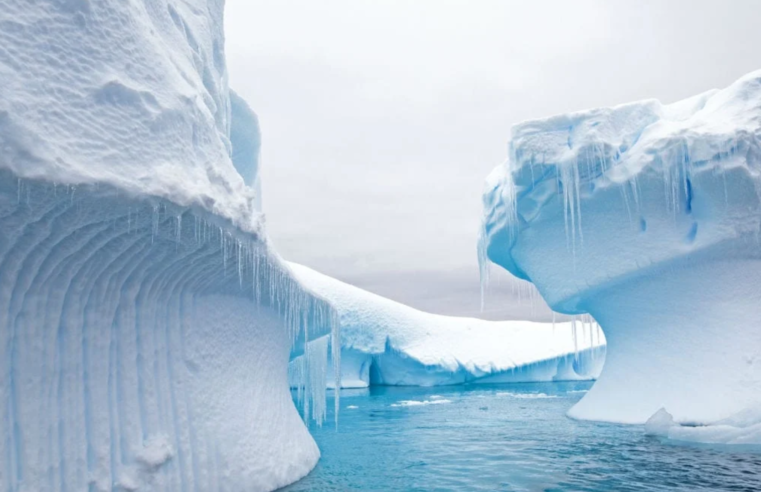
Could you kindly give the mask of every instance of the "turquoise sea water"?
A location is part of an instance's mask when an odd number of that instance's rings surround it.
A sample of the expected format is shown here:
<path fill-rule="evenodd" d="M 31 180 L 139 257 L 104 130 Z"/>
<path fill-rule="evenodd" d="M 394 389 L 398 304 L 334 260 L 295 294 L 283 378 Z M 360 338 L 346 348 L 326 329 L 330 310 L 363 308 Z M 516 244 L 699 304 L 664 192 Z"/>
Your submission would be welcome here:
<path fill-rule="evenodd" d="M 322 452 L 321 461 L 308 477 L 282 490 L 287 491 L 585 491 L 603 492 L 632 491 L 761 491 L 761 452 L 757 449 L 678 445 L 644 435 L 642 426 L 625 426 L 575 421 L 565 417 L 566 411 L 581 398 L 592 383 L 542 383 L 483 386 L 478 385 L 429 388 L 397 387 L 375 387 L 368 390 L 343 391 L 338 430 L 333 426 L 331 413 L 324 427 L 311 429 Z"/>

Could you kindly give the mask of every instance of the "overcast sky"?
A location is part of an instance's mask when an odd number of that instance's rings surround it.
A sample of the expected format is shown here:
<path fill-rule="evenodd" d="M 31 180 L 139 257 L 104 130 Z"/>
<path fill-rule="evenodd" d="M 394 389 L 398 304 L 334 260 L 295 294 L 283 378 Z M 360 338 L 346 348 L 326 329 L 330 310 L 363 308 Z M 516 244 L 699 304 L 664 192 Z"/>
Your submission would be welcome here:
<path fill-rule="evenodd" d="M 475 248 L 480 217 L 482 183 L 488 172 L 505 158 L 510 126 L 523 120 L 652 97 L 668 103 L 709 89 L 724 87 L 747 72 L 761 67 L 761 1 L 634 0 L 630 1 L 512 1 L 226 0 L 226 46 L 230 84 L 258 113 L 262 130 L 263 194 L 268 232 L 282 256 L 361 287 L 429 311 L 479 316 L 478 273 Z M 528 317 L 527 307 L 517 308 L 511 288 L 494 285 L 483 318 Z"/>

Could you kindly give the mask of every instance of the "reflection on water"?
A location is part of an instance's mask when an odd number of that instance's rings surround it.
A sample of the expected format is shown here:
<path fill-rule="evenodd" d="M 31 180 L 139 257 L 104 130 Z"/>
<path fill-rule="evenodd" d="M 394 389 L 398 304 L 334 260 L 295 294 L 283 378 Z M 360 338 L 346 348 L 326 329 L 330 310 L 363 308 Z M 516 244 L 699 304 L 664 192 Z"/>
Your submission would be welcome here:
<path fill-rule="evenodd" d="M 565 413 L 584 393 L 592 383 L 539 383 L 484 386 L 479 385 L 429 388 L 375 387 L 369 390 L 342 391 L 340 423 L 337 431 L 331 424 L 312 430 L 323 456 L 316 469 L 305 479 L 283 490 L 290 492 L 303 491 L 554 491 L 761 491 L 761 453 L 750 449 L 673 445 L 645 435 L 641 427 L 575 421 L 565 417 Z"/>

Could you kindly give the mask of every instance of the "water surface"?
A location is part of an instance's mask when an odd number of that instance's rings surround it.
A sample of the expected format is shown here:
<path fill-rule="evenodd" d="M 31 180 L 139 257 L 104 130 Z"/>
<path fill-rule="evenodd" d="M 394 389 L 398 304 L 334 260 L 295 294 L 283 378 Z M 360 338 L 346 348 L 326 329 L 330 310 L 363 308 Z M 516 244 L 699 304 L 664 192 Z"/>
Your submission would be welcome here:
<path fill-rule="evenodd" d="M 342 391 L 339 429 L 332 425 L 333 413 L 324 427 L 311 429 L 322 452 L 322 459 L 310 476 L 282 490 L 290 492 L 305 491 L 596 491 L 761 491 L 761 453 L 751 449 L 672 444 L 645 435 L 641 426 L 625 426 L 577 421 L 565 417 L 566 411 L 581 398 L 592 383 L 541 383 L 536 384 L 482 385 L 424 388 L 402 387 L 374 387 L 368 390 Z"/>

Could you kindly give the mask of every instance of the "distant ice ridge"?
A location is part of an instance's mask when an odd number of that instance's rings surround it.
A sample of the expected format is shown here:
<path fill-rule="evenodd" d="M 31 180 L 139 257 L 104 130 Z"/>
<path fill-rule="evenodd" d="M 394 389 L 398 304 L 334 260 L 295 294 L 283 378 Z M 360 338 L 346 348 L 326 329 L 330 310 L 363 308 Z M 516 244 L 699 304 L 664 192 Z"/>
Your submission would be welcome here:
<path fill-rule="evenodd" d="M 663 407 L 678 422 L 694 424 L 722 421 L 758 406 L 761 399 L 761 292 L 761 158 L 761 73 L 750 73 L 725 89 L 711 91 L 668 106 L 653 100 L 574 113 L 523 123 L 513 128 L 509 158 L 487 178 L 481 255 L 535 285 L 553 310 L 569 314 L 590 313 L 604 328 L 609 347 L 605 369 L 591 391 L 569 412 L 578 418 L 642 424 Z"/>
<path fill-rule="evenodd" d="M 323 300 L 299 286 L 266 242 L 257 192 L 259 134 L 255 116 L 241 99 L 229 96 L 223 48 L 222 0 L 186 0 L 29 2 L 25 0 L 0 0 L 0 299 L 0 491 L 101 491 L 272 490 L 301 478 L 316 464 L 320 454 L 292 402 L 287 373 L 289 358 L 309 353 L 301 382 L 304 413 L 321 422 L 325 415 L 325 387 L 308 382 L 327 379 L 329 347 L 307 344 L 311 339 L 339 338 L 336 312 Z"/>
<path fill-rule="evenodd" d="M 597 325 L 587 318 L 574 323 L 566 322 L 557 324 L 516 321 L 495 322 L 425 313 L 342 282 L 295 263 L 287 263 L 300 283 L 332 304 L 339 314 L 341 329 L 341 384 L 345 387 L 365 387 L 372 384 L 433 386 L 474 382 L 521 382 L 595 379 L 600 371 L 605 357 L 605 338 Z M 300 363 L 298 359 L 291 363 L 291 371 L 297 371 Z"/>

